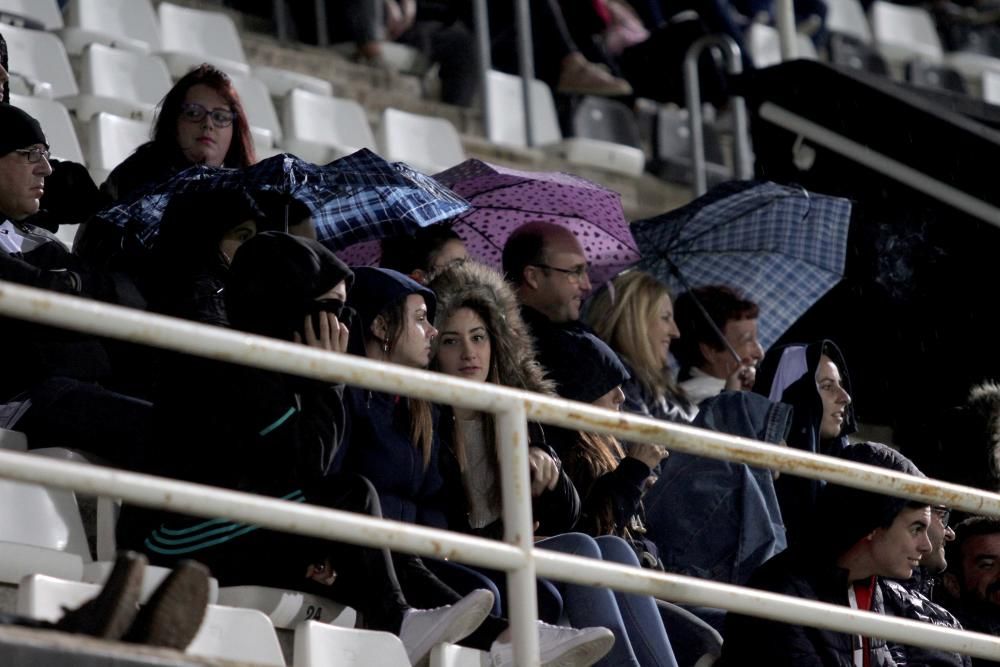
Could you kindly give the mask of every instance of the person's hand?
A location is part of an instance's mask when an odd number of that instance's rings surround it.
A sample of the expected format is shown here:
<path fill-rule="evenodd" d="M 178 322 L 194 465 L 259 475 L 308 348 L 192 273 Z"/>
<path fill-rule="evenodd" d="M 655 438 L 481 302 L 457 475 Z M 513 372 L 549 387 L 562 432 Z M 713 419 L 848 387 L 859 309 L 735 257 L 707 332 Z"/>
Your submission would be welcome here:
<path fill-rule="evenodd" d="M 558 482 L 560 474 L 559 466 L 553 458 L 545 451 L 536 447 L 530 447 L 528 457 L 532 496 L 537 497 L 545 491 L 554 489 Z"/>
<path fill-rule="evenodd" d="M 307 565 L 306 578 L 311 579 L 320 583 L 328 586 L 333 584 L 337 576 L 336 572 L 332 567 L 328 558 L 321 563 Z"/>
<path fill-rule="evenodd" d="M 343 353 L 347 351 L 349 331 L 346 325 L 340 322 L 336 316 L 328 312 L 321 312 L 318 317 L 319 325 L 319 331 L 315 330 L 312 315 L 307 315 L 304 320 L 305 341 L 297 331 L 293 336 L 293 340 L 298 343 L 303 343 L 308 346 L 324 350 Z"/>
<path fill-rule="evenodd" d="M 742 364 L 727 378 L 725 388 L 726 390 L 737 391 L 747 391 L 751 390 L 754 384 L 756 376 L 756 366 L 751 363 L 747 364 Z"/>
<path fill-rule="evenodd" d="M 662 460 L 665 460 L 669 455 L 669 451 L 659 445 L 641 442 L 633 442 L 629 444 L 628 456 L 636 459 L 642 462 L 652 469 L 656 468 Z"/>
<path fill-rule="evenodd" d="M 384 0 L 385 14 L 385 25 L 388 38 L 393 41 L 412 27 L 415 21 L 416 13 L 416 5 L 415 0 Z"/>

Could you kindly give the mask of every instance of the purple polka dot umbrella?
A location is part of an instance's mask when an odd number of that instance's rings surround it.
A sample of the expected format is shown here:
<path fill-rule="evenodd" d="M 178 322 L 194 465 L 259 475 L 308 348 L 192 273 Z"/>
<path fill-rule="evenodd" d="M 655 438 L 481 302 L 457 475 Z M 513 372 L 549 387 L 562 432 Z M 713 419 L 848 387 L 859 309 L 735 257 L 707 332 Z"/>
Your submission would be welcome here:
<path fill-rule="evenodd" d="M 433 177 L 472 204 L 472 209 L 454 218 L 453 228 L 463 239 L 471 257 L 500 269 L 502 249 L 511 233 L 522 224 L 538 221 L 550 222 L 565 227 L 574 233 L 581 244 L 591 266 L 590 279 L 595 287 L 640 260 L 637 247 L 624 216 L 619 194 L 584 178 L 557 172 L 528 172 L 495 165 L 475 159 L 470 159 Z M 348 249 L 341 257 L 354 265 L 376 263 L 379 257 L 378 244 L 365 244 Z"/>

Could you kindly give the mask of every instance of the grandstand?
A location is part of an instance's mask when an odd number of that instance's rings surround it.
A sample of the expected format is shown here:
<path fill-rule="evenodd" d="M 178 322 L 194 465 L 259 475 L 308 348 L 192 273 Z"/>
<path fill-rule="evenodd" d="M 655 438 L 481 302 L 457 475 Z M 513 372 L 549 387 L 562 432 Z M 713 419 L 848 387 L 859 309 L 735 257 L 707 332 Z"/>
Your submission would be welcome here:
<path fill-rule="evenodd" d="M 289 152 L 323 163 L 366 146 L 432 174 L 471 156 L 527 170 L 566 171 L 585 176 L 619 192 L 629 221 L 661 213 L 694 199 L 686 111 L 639 99 L 633 108 L 608 106 L 594 98 L 572 100 L 580 117 L 563 124 L 548 88 L 536 82 L 534 146 L 527 146 L 519 77 L 490 71 L 493 107 L 456 108 L 435 100 L 435 74 L 414 61 L 396 71 L 357 64 L 336 50 L 280 40 L 271 22 L 210 0 L 70 0 L 66 13 L 58 12 L 55 0 L 0 1 L 0 29 L 11 48 L 12 102 L 38 117 L 51 141 L 53 156 L 85 164 L 97 183 L 147 138 L 155 106 L 170 85 L 192 65 L 209 60 L 232 75 L 247 110 L 258 156 Z M 892 14 L 900 9 L 878 0 L 867 17 L 855 0 L 832 0 L 828 27 L 834 35 L 828 51 L 811 52 L 812 42 L 803 42 L 800 54 L 818 62 L 782 64 L 778 34 L 760 25 L 749 41 L 754 63 L 762 67 L 745 93 L 753 112 L 757 175 L 863 201 L 857 225 L 884 220 L 885 210 L 899 211 L 905 228 L 894 236 L 884 229 L 858 234 L 873 248 L 886 249 L 894 238 L 920 233 L 941 253 L 925 259 L 920 287 L 936 281 L 933 294 L 944 319 L 970 318 L 969 328 L 986 319 L 978 300 L 960 286 L 990 279 L 986 261 L 996 242 L 1000 197 L 982 175 L 941 158 L 946 153 L 1000 150 L 1000 110 L 994 106 L 1000 62 L 984 52 L 946 53 L 927 13 Z M 233 664 L 310 665 L 407 664 L 398 640 L 353 629 L 355 614 L 326 599 L 261 587 L 214 590 L 210 617 L 184 659 L 168 652 L 107 646 L 84 639 L 54 642 L 30 630 L 0 631 L 0 656 L 33 656 L 20 664 L 73 665 Z M 113 555 L 114 501 L 1 479 L 0 496 L 0 609 L 49 619 L 94 593 Z M 943 354 L 958 342 L 987 346 L 986 336 L 942 327 L 917 333 L 927 316 L 922 295 L 864 301 L 853 317 L 843 317 L 861 288 L 905 288 L 905 277 L 888 286 L 870 251 L 859 250 L 850 261 L 848 278 L 784 339 L 837 336 L 857 366 L 890 369 L 895 375 L 881 384 L 856 379 L 861 404 L 871 405 L 872 421 L 899 428 L 895 414 L 917 391 L 913 374 L 903 361 L 929 349 L 943 359 L 929 361 L 949 400 L 980 376 L 1000 377 L 1000 360 L 961 361 Z M 965 196 L 944 196 L 924 181 L 910 183 L 787 122 L 774 105 L 809 119 L 821 90 L 837 90 L 839 97 L 823 122 L 843 136 L 868 136 L 873 146 L 880 144 L 865 126 L 883 130 L 901 117 L 935 138 L 923 155 L 886 137 L 880 151 Z M 705 126 L 711 183 L 732 177 L 731 116 L 709 110 Z M 449 646 L 434 652 L 433 666 L 485 665 L 478 653 Z M 0 431 L 1 450 L 24 451 L 28 445 L 16 432 Z M 625 108 L 624 134 L 586 118 L 615 118 Z M 80 454 L 66 450 L 35 451 L 56 460 L 81 460 Z M 997 500 L 985 494 L 965 501 L 991 509 Z M 851 328 L 858 321 L 875 323 L 877 335 Z M 864 179 L 874 173 L 889 183 L 879 191 Z M 166 574 L 153 572 L 146 594 Z M 777 457 L 775 467 L 802 471 Z M 943 220 L 969 231 L 943 230 Z M 70 244 L 75 229 L 59 233 Z M 898 332 L 908 330 L 913 337 L 900 342 Z M 670 440 L 671 429 L 663 427 L 659 438 Z M 6 532 L 16 517 L 19 531 Z"/>

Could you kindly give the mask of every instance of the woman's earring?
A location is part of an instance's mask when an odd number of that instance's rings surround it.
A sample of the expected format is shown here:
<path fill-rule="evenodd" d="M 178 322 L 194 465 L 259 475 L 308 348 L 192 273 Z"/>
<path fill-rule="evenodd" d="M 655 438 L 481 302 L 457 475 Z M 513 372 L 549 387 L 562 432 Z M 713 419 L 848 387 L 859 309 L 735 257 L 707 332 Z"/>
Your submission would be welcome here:
<path fill-rule="evenodd" d="M 383 343 L 383 347 L 382 347 L 384 355 L 388 356 L 389 352 L 389 342 L 390 341 L 386 340 Z"/>

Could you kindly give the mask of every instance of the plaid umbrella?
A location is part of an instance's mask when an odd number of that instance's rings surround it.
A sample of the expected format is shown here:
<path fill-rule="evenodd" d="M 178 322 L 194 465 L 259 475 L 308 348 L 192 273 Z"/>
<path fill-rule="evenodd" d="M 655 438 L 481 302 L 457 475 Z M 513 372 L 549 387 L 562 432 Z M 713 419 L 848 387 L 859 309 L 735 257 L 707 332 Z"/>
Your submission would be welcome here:
<path fill-rule="evenodd" d="M 137 241 L 141 247 L 150 248 L 155 243 L 160 221 L 171 197 L 182 192 L 242 189 L 255 198 L 267 194 L 287 196 L 303 204 L 311 213 L 319 240 L 335 250 L 364 241 L 403 233 L 448 219 L 469 209 L 469 204 L 441 184 L 401 163 L 391 164 L 366 148 L 322 167 L 287 154 L 273 156 L 245 169 L 214 168 L 201 166 L 191 167 L 129 202 L 101 211 L 98 216 L 124 228 L 127 239 Z"/>
<path fill-rule="evenodd" d="M 625 219 L 618 194 L 586 179 L 563 173 L 520 171 L 470 159 L 434 177 L 468 200 L 473 208 L 455 219 L 453 228 L 464 241 L 471 256 L 487 264 L 500 268 L 502 248 L 513 230 L 526 222 L 546 221 L 568 227 L 579 239 L 591 266 L 590 279 L 596 287 L 639 259 L 639 254 Z M 380 256 L 377 244 L 369 243 L 339 254 L 350 265 L 374 264 Z"/>
<path fill-rule="evenodd" d="M 796 187 L 788 187 L 768 182 L 739 181 L 722 184 L 685 206 L 662 215 L 633 223 L 632 231 L 643 256 L 637 267 L 653 274 L 668 284 L 678 294 L 692 287 L 725 284 L 737 288 L 760 306 L 759 337 L 762 346 L 767 349 L 801 316 L 843 277 L 851 204 L 845 199 L 815 194 Z"/>

